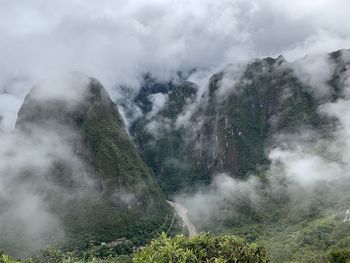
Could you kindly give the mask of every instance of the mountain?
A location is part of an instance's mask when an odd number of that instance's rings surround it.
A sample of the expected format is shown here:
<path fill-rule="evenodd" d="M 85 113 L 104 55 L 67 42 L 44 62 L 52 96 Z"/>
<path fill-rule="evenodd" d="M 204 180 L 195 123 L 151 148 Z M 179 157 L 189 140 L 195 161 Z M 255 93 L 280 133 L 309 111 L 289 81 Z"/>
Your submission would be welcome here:
<path fill-rule="evenodd" d="M 19 112 L 13 139 L 1 140 L 0 154 L 3 158 L 0 172 L 7 175 L 2 183 L 0 208 L 5 212 L 0 215 L 0 245 L 12 254 L 23 256 L 34 254 L 48 244 L 57 243 L 68 251 L 92 251 L 100 256 L 129 253 L 163 231 L 174 233 L 177 229 L 176 217 L 165 197 L 180 204 L 187 221 L 198 230 L 243 236 L 250 242 L 265 242 L 273 262 L 327 262 L 327 255 L 350 247 L 349 224 L 350 181 L 347 175 L 350 168 L 349 140 L 350 126 L 348 115 L 350 111 L 349 84 L 350 50 L 341 50 L 329 54 L 303 58 L 289 63 L 284 57 L 256 59 L 244 64 L 232 64 L 211 75 L 204 86 L 190 75 L 180 75 L 168 81 L 160 81 L 148 74 L 144 75 L 143 85 L 138 91 L 122 86 L 121 91 L 127 100 L 117 100 L 128 125 L 128 132 L 117 107 L 97 80 L 74 74 L 68 80 L 52 81 L 50 89 L 36 87 L 28 94 Z"/>
<path fill-rule="evenodd" d="M 229 65 L 209 78 L 206 86 L 199 86 L 189 78 L 161 95 L 167 99 L 155 112 L 152 108 L 130 125 L 130 132 L 144 160 L 153 170 L 161 187 L 169 198 L 179 201 L 189 209 L 189 216 L 199 231 L 206 231 L 235 234 L 246 237 L 250 241 L 265 241 L 270 251 L 273 262 L 327 262 L 327 254 L 333 249 L 348 248 L 350 244 L 347 236 L 350 226 L 347 219 L 350 196 L 348 192 L 350 181 L 347 176 L 349 167 L 348 148 L 348 81 L 350 62 L 350 50 L 339 50 L 326 55 L 308 56 L 290 63 L 284 57 L 257 59 L 242 65 Z"/>
<path fill-rule="evenodd" d="M 333 101 L 343 96 L 344 83 L 340 81 L 342 75 L 345 71 L 344 61 L 340 60 L 340 51 L 327 55 L 328 64 L 335 65 L 331 78 L 327 81 L 332 91 L 325 97 L 319 98 L 314 95 L 314 90 L 311 86 L 301 79 L 294 65 L 288 62 L 281 56 L 277 58 L 257 59 L 238 69 L 234 66 L 229 66 L 211 76 L 205 91 L 197 95 L 199 88 L 197 84 L 185 80 L 166 93 L 168 100 L 156 115 L 151 116 L 147 113 L 132 123 L 130 131 L 145 161 L 154 171 L 163 190 L 170 195 L 189 189 L 194 185 L 207 184 L 211 181 L 213 173 L 229 173 L 232 177 L 245 178 L 250 174 L 255 173 L 269 165 L 267 150 L 273 147 L 275 142 L 275 136 L 279 134 L 296 134 L 302 129 L 313 129 L 320 132 L 329 130 L 334 124 L 332 120 L 318 111 L 318 107 L 322 104 Z"/>
<path fill-rule="evenodd" d="M 170 225 L 173 213 L 166 201 L 165 196 L 158 186 L 152 172 L 141 159 L 127 133 L 122 119 L 118 111 L 117 105 L 112 102 L 108 94 L 101 84 L 95 79 L 78 76 L 71 76 L 77 84 L 83 77 L 85 85 L 74 85 L 65 90 L 65 94 L 46 95 L 40 88 L 35 88 L 27 95 L 19 112 L 15 132 L 23 134 L 26 140 L 34 140 L 38 142 L 34 147 L 43 148 L 40 143 L 43 138 L 47 138 L 51 143 L 58 138 L 58 144 L 50 145 L 44 155 L 51 158 L 46 171 L 43 176 L 39 176 L 39 171 L 28 166 L 20 178 L 20 184 L 28 183 L 37 196 L 43 200 L 48 212 L 61 223 L 59 231 L 64 234 L 63 239 L 56 239 L 55 234 L 47 239 L 53 242 L 61 242 L 63 246 L 71 249 L 75 247 L 82 248 L 86 247 L 90 244 L 98 244 L 124 238 L 131 240 L 130 250 L 162 231 L 166 231 Z M 25 251 L 24 244 L 6 244 L 7 237 L 12 233 L 5 233 L 0 239 L 1 246 L 14 254 L 19 250 Z M 73 93 L 69 88 L 76 89 Z M 40 170 L 45 168 L 41 165 Z"/>

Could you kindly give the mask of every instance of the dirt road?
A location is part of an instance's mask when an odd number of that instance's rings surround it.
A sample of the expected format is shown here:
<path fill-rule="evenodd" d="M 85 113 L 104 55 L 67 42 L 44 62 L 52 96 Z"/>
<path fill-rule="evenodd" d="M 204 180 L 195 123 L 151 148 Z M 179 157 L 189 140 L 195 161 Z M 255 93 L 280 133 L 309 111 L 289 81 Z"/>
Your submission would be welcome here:
<path fill-rule="evenodd" d="M 182 205 L 181 204 L 169 201 L 168 202 L 175 210 L 178 215 L 181 219 L 183 223 L 186 227 L 188 230 L 190 238 L 198 234 L 196 227 L 194 226 L 188 217 L 187 212 L 188 214 L 188 210 Z"/>

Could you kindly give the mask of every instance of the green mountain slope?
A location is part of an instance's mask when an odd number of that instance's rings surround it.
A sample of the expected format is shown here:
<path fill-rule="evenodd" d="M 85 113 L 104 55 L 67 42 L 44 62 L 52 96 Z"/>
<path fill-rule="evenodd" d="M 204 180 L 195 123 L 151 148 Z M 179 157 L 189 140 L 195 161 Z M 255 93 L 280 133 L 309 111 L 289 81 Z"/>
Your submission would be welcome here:
<path fill-rule="evenodd" d="M 132 241 L 132 246 L 141 244 L 161 231 L 166 231 L 169 227 L 174 214 L 166 202 L 165 196 L 157 185 L 152 172 L 141 159 L 127 133 L 116 106 L 100 83 L 94 79 L 90 79 L 88 86 L 83 89 L 78 98 L 44 97 L 40 96 L 40 90 L 34 88 L 25 99 L 19 112 L 16 127 L 16 131 L 23 133 L 29 138 L 39 132 L 45 136 L 53 133 L 57 135 L 62 143 L 71 147 L 72 157 L 59 156 L 51 163 L 44 177 L 37 177 L 35 171 L 29 169 L 23 179 L 34 185 L 36 193 L 44 200 L 50 212 L 62 222 L 62 231 L 65 237 L 62 245 L 70 248 L 75 247 L 83 248 L 101 242 L 110 242 L 119 238 L 126 238 Z M 21 248 L 11 248 L 11 252 Z M 51 152 L 55 156 L 55 148 Z"/>
<path fill-rule="evenodd" d="M 347 89 L 348 85 L 349 51 L 344 50 L 331 53 L 322 58 L 330 75 L 305 76 L 299 72 L 297 63 L 289 63 L 283 57 L 259 59 L 255 60 L 241 68 L 239 74 L 229 67 L 213 75 L 203 93 L 197 92 L 196 83 L 189 83 L 188 94 L 181 92 L 183 84 L 179 85 L 168 93 L 168 101 L 156 116 L 145 115 L 132 126 L 131 132 L 143 157 L 155 172 L 162 188 L 171 197 L 177 197 L 188 208 L 191 219 L 199 230 L 229 233 L 245 236 L 249 241 L 261 240 L 267 244 L 274 262 L 327 262 L 327 256 L 333 249 L 350 247 L 348 233 L 350 226 L 346 215 L 350 198 L 348 191 L 350 184 L 347 174 L 348 160 L 343 148 L 347 146 L 346 135 L 338 135 L 348 131 L 339 118 L 325 114 L 324 109 L 338 103 L 344 106 L 344 119 L 347 112 L 344 105 L 348 100 Z M 280 154 L 300 154 L 296 164 L 293 156 L 285 162 L 277 161 L 271 165 L 270 150 L 278 148 Z M 310 61 L 306 58 L 297 62 L 308 68 Z M 327 84 L 327 92 L 323 94 L 318 93 L 322 86 Z M 223 173 L 228 177 L 214 177 Z M 310 77 L 316 77 L 318 81 L 313 82 Z M 157 127 L 156 133 L 149 127 Z M 188 192 L 183 197 L 181 192 Z M 294 174 L 300 177 L 293 179 Z"/>
<path fill-rule="evenodd" d="M 273 146 L 275 135 L 282 133 L 292 134 L 304 129 L 328 130 L 334 123 L 328 118 L 318 112 L 318 106 L 326 100 L 331 101 L 341 96 L 341 87 L 336 82 L 337 71 L 332 79 L 332 96 L 320 99 L 316 98 L 311 87 L 299 78 L 295 71 L 293 65 L 280 56 L 276 59 L 270 58 L 256 60 L 242 67 L 238 75 L 229 67 L 215 74 L 210 78 L 206 92 L 200 97 L 196 97 L 197 91 L 196 84 L 189 82 L 182 83 L 169 92 L 167 102 L 157 115 L 151 117 L 146 114 L 131 125 L 131 133 L 145 161 L 155 172 L 163 190 L 170 195 L 180 192 L 199 184 L 207 184 L 215 173 L 228 173 L 235 177 L 243 178 L 269 165 L 269 161 L 266 154 L 266 149 Z M 335 53 L 329 55 L 329 59 L 336 62 Z M 157 127 L 156 131 L 149 128 Z M 342 62 L 338 61 L 339 68 Z M 182 121 L 185 115 L 187 119 Z"/>

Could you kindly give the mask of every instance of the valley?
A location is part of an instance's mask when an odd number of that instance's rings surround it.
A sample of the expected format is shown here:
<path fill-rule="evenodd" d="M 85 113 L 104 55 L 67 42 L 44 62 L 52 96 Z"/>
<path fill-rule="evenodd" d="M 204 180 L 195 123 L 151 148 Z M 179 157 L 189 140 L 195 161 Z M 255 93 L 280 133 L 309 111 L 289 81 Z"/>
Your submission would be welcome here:
<path fill-rule="evenodd" d="M 0 0 L 0 263 L 317 263 L 350 263 L 350 23 L 350 3 L 345 0 L 218 0 L 130 0 L 126 1 L 62 0 L 56 1 L 34 0 Z"/>
<path fill-rule="evenodd" d="M 64 89 L 48 95 L 44 87 L 32 87 L 21 105 L 13 132 L 0 135 L 1 173 L 5 175 L 0 183 L 2 189 L 0 207 L 4 212 L 0 217 L 0 247 L 10 255 L 21 258 L 32 258 L 40 263 L 56 254 L 59 262 L 70 257 L 70 253 L 78 260 L 83 257 L 128 261 L 140 257 L 153 257 L 147 251 L 157 245 L 168 251 L 167 245 L 179 246 L 189 253 L 183 245 L 199 242 L 209 242 L 221 238 L 249 251 L 258 247 L 264 262 L 307 262 L 329 262 L 330 258 L 346 257 L 350 246 L 349 231 L 350 180 L 347 175 L 350 166 L 349 141 L 350 125 L 347 115 L 350 111 L 349 87 L 350 50 L 340 50 L 315 58 L 306 57 L 289 63 L 283 56 L 254 59 L 243 65 L 229 65 L 207 77 L 204 85 L 195 82 L 196 70 L 162 82 L 149 74 L 145 74 L 138 94 L 125 103 L 132 89 L 126 86 L 120 87 L 126 97 L 114 101 L 99 80 L 80 73 L 71 73 L 65 76 Z M 328 75 L 323 76 L 322 84 L 326 90 L 321 93 L 311 79 L 315 77 L 307 68 L 319 58 L 329 69 Z M 134 119 L 135 111 L 140 114 Z"/>

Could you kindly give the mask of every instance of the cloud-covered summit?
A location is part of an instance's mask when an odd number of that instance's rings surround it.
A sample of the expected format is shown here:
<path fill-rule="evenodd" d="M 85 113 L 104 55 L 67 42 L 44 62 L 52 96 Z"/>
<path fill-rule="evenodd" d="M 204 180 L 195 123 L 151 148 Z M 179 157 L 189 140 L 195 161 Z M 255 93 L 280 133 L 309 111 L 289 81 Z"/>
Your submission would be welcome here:
<path fill-rule="evenodd" d="M 125 1 L 108 1 L 100 2 L 92 1 L 64 0 L 52 3 L 43 0 L 15 1 L 1 0 L 0 47 L 1 56 L 0 69 L 0 92 L 7 94 L 0 96 L 1 106 L 0 113 L 3 118 L 1 126 L 7 130 L 13 128 L 14 118 L 24 96 L 33 85 L 37 85 L 59 72 L 79 71 L 99 79 L 107 88 L 113 97 L 119 96 L 117 85 L 124 83 L 138 88 L 141 73 L 150 72 L 158 78 L 166 78 L 180 70 L 184 71 L 196 68 L 215 68 L 227 63 L 258 57 L 283 53 L 290 60 L 311 53 L 326 52 L 350 46 L 349 24 L 345 22 L 349 15 L 345 0 L 332 1 L 328 0 L 313 1 L 257 0 L 247 2 L 242 0 L 202 1 L 197 0 L 185 1 L 161 0 L 143 1 L 139 0 Z"/>

